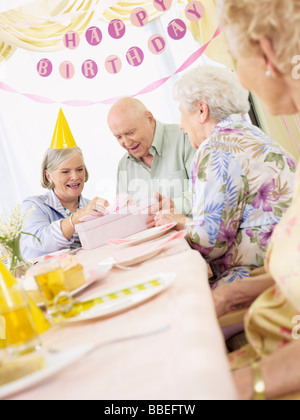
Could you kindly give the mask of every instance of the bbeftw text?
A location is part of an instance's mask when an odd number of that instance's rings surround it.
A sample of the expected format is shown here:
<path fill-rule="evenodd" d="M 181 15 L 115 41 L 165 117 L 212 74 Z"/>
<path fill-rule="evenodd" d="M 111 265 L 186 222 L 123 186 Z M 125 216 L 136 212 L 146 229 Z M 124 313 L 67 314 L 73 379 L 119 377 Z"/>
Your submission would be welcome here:
<path fill-rule="evenodd" d="M 129 416 L 133 418 L 144 415 L 195 415 L 196 405 L 190 405 L 168 404 L 145 404 L 133 406 L 123 406 L 112 404 L 105 407 L 104 412 L 105 415 L 124 415 Z"/>

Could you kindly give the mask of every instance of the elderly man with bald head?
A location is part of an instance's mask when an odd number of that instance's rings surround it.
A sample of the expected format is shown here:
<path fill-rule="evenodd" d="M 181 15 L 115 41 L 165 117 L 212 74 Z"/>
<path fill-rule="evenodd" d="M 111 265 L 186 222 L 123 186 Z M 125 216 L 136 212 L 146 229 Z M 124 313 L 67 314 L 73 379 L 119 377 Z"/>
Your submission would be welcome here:
<path fill-rule="evenodd" d="M 175 206 L 176 210 L 188 216 L 191 214 L 191 202 L 189 194 L 189 180 L 192 167 L 192 163 L 195 153 L 188 138 L 178 125 L 164 124 L 154 118 L 153 114 L 138 100 L 130 98 L 123 98 L 115 103 L 108 114 L 108 126 L 120 144 L 127 152 L 121 160 L 118 169 L 118 193 L 126 193 L 131 195 L 134 201 L 139 202 L 152 198 L 159 193 L 165 197 L 170 197 L 170 207 Z"/>

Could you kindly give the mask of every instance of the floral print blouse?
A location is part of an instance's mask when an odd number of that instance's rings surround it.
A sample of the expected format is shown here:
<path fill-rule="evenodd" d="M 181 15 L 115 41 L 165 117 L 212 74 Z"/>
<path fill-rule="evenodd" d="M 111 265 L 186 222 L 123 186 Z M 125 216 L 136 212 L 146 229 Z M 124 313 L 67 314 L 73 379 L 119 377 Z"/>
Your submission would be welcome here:
<path fill-rule="evenodd" d="M 296 169 L 296 161 L 275 142 L 267 136 L 258 128 L 244 121 L 240 115 L 232 115 L 217 125 L 209 138 L 199 148 L 193 163 L 191 182 L 192 186 L 193 222 L 188 228 L 190 242 L 193 248 L 199 251 L 211 266 L 214 276 L 211 280 L 215 287 L 248 277 L 251 270 L 263 266 L 268 244 L 275 227 L 291 204 L 292 200 Z"/>
<path fill-rule="evenodd" d="M 232 371 L 249 365 L 255 361 L 268 356 L 280 350 L 291 343 L 299 340 L 300 332 L 300 165 L 298 165 L 296 184 L 293 202 L 288 211 L 274 230 L 268 249 L 265 266 L 275 281 L 275 285 L 259 296 L 251 306 L 245 318 L 245 330 L 249 344 L 228 356 Z"/>
<path fill-rule="evenodd" d="M 296 185 L 294 194 L 293 203 L 284 217 L 274 231 L 267 254 L 266 267 L 267 271 L 270 272 L 278 287 L 300 315 L 300 164 L 297 171 Z"/>

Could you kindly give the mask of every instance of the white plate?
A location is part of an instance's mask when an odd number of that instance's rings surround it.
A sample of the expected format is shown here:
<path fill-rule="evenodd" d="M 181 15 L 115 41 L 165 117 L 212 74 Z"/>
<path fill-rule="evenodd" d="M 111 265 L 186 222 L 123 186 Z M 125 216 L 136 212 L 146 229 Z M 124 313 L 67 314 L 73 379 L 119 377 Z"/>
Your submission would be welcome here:
<path fill-rule="evenodd" d="M 44 261 L 44 260 L 49 258 L 52 257 L 57 257 L 64 254 L 69 253 L 71 252 L 70 248 L 66 249 L 63 249 L 59 251 L 48 254 L 41 257 L 32 258 L 28 260 L 31 264 L 33 264 Z"/>
<path fill-rule="evenodd" d="M 174 281 L 176 277 L 176 273 L 161 273 L 136 283 L 124 288 L 123 290 L 119 289 L 111 290 L 104 295 L 92 297 L 88 300 L 92 300 L 96 298 L 103 298 L 104 303 L 97 304 L 88 310 L 82 312 L 76 317 L 65 319 L 64 323 L 76 323 L 103 317 L 115 314 L 135 306 L 149 299 L 167 289 Z M 158 281 L 159 285 L 153 285 L 149 283 L 154 281 Z M 141 285 L 144 285 L 144 290 L 141 290 Z M 126 293 L 122 292 L 126 289 Z M 129 289 L 131 293 L 128 294 Z"/>
<path fill-rule="evenodd" d="M 123 269 L 129 267 L 134 266 L 152 258 L 159 254 L 163 250 L 172 242 L 178 239 L 181 239 L 185 237 L 187 233 L 186 231 L 181 231 L 174 233 L 168 238 L 163 238 L 157 241 L 152 242 L 138 245 L 134 247 L 130 247 L 119 250 L 113 253 L 111 257 L 98 263 L 99 266 L 103 269 L 106 265 L 111 264 L 115 267 Z"/>
<path fill-rule="evenodd" d="M 175 223 L 171 223 L 173 224 L 169 224 L 162 226 L 152 228 L 131 236 L 124 239 L 112 239 L 107 241 L 107 243 L 118 245 L 136 245 L 152 240 L 159 238 L 172 229 L 178 224 Z"/>
<path fill-rule="evenodd" d="M 52 354 L 48 352 L 45 358 L 46 368 L 43 369 L 6 385 L 0 387 L 0 399 L 4 399 L 10 397 L 15 394 L 19 393 L 31 388 L 48 379 L 80 359 L 86 354 L 87 354 L 93 349 L 94 345 L 92 344 L 86 344 L 86 345 L 74 348 L 73 349 Z"/>

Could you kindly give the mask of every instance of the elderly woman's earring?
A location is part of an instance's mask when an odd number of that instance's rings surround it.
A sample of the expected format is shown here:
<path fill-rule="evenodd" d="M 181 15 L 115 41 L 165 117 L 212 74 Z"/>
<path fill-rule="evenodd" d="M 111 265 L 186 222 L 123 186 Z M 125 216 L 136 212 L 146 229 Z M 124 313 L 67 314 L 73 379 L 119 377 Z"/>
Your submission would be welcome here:
<path fill-rule="evenodd" d="M 266 73 L 266 77 L 269 79 L 272 78 L 272 74 L 270 69 L 267 69 L 265 75 Z"/>
<path fill-rule="evenodd" d="M 49 181 L 49 188 L 52 189 L 54 188 L 54 184 L 52 180 L 52 179 L 47 180 Z"/>

